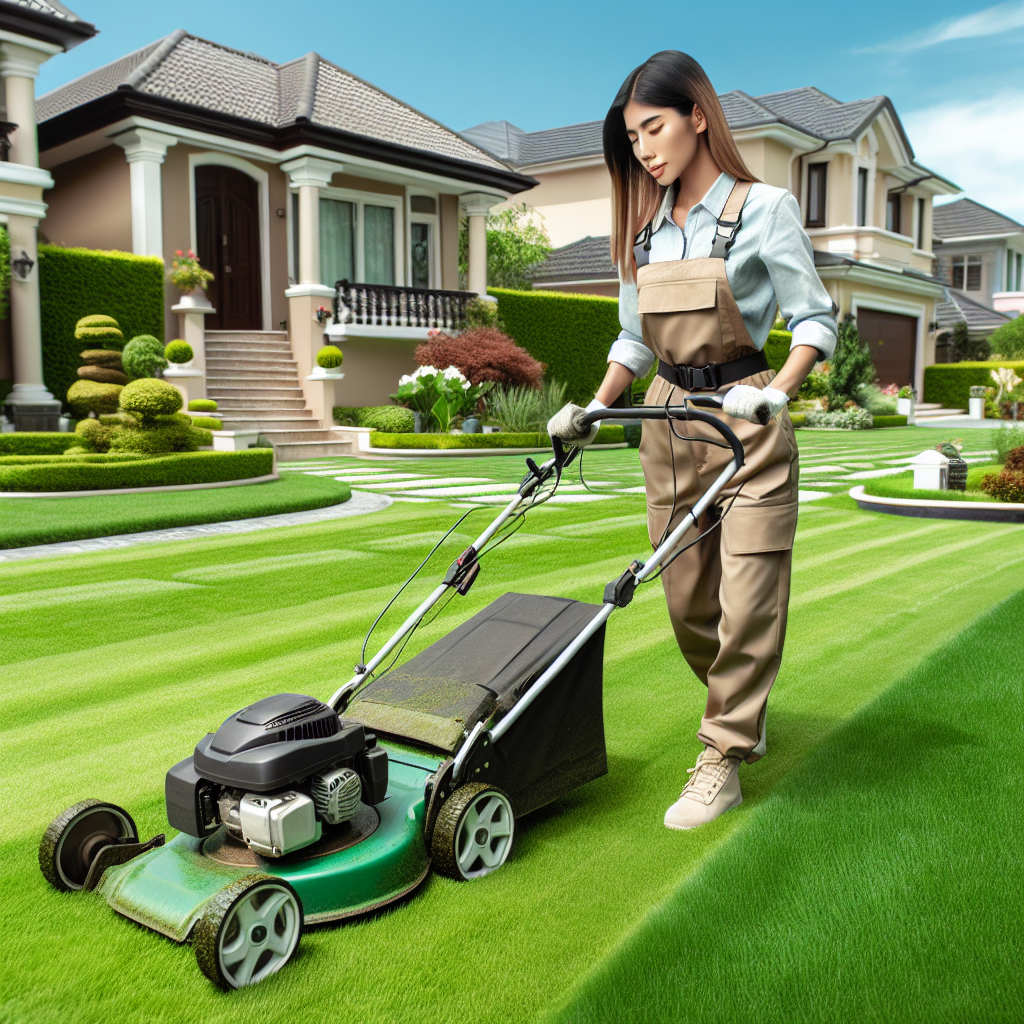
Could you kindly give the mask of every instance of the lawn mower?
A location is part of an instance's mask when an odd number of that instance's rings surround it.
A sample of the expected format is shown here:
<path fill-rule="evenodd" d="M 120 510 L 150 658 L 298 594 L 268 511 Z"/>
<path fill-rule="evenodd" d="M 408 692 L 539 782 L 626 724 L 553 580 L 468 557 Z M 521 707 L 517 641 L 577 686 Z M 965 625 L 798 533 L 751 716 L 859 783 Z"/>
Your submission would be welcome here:
<path fill-rule="evenodd" d="M 607 773 L 602 703 L 603 628 L 612 611 L 629 604 L 637 586 L 673 557 L 685 535 L 743 464 L 743 446 L 722 419 L 691 406 L 721 406 L 721 397 L 708 395 L 679 406 L 594 411 L 587 420 L 638 417 L 703 422 L 722 435 L 734 458 L 645 562 L 637 560 L 605 588 L 602 604 L 508 592 L 404 664 L 394 667 L 411 635 L 441 599 L 467 593 L 480 572 L 480 558 L 518 528 L 526 511 L 551 497 L 578 451 L 553 439 L 554 457 L 539 467 L 532 459 L 516 494 L 477 539 L 451 564 L 443 580 L 357 673 L 325 702 L 307 695 L 281 694 L 263 698 L 233 714 L 165 774 L 166 820 L 179 833 L 168 843 L 162 833 L 142 843 L 130 813 L 113 803 L 87 799 L 57 815 L 43 836 L 38 856 L 44 877 L 59 891 L 99 891 L 116 912 L 178 942 L 192 943 L 200 971 L 225 990 L 259 983 L 282 968 L 295 953 L 304 927 L 364 914 L 410 894 L 432 869 L 455 880 L 475 880 L 501 867 L 510 855 L 519 818 Z"/>

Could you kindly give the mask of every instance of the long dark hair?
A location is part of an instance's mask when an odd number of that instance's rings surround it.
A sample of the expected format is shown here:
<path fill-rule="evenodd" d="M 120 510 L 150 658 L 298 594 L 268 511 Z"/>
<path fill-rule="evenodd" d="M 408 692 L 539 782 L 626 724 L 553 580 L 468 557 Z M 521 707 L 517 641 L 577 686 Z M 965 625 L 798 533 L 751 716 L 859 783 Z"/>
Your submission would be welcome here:
<path fill-rule="evenodd" d="M 690 55 L 674 50 L 665 50 L 654 55 L 631 72 L 620 88 L 605 118 L 603 130 L 604 156 L 612 181 L 612 221 L 611 258 L 624 280 L 634 280 L 635 266 L 632 249 L 636 235 L 655 215 L 666 190 L 644 168 L 636 158 L 626 131 L 623 115 L 625 106 L 632 100 L 651 106 L 674 108 L 685 117 L 691 116 L 695 103 L 702 110 L 707 120 L 706 136 L 712 157 L 721 169 L 741 181 L 758 181 L 747 168 L 736 146 L 717 95 L 702 67 Z"/>

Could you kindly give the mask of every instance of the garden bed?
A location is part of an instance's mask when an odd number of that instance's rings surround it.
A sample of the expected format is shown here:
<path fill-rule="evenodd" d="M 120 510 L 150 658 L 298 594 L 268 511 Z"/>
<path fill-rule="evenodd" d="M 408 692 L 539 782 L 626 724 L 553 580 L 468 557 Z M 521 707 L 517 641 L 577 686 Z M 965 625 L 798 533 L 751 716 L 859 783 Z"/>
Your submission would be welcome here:
<path fill-rule="evenodd" d="M 433 451 L 478 450 L 512 450 L 518 453 L 549 450 L 551 446 L 550 437 L 545 433 L 436 434 L 430 433 L 384 433 L 375 430 L 369 437 L 370 447 L 374 449 Z M 602 426 L 592 447 L 626 447 L 624 428 L 618 425 Z"/>
<path fill-rule="evenodd" d="M 0 457 L 0 491 L 5 494 L 112 491 L 195 486 L 273 479 L 273 452 L 268 449 L 239 452 L 187 452 L 155 457 L 135 457 L 126 459 L 124 455 Z"/>
<path fill-rule="evenodd" d="M 110 496 L 93 495 L 78 497 L 34 498 L 31 503 L 31 515 L 26 517 L 24 499 L 14 499 L 0 493 L 0 548 L 14 548 L 267 516 L 327 507 L 347 501 L 351 495 L 350 485 L 343 482 L 299 474 L 275 481 L 248 486 L 175 493 L 127 493 Z"/>

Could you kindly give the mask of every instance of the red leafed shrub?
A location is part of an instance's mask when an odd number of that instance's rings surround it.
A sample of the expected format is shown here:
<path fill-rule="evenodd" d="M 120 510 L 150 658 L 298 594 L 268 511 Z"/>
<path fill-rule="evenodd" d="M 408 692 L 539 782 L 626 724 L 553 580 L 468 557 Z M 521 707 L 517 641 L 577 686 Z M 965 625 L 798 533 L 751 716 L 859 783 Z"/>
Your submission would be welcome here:
<path fill-rule="evenodd" d="M 997 475 L 993 474 L 986 475 L 981 482 L 981 488 L 998 501 L 1017 503 L 1024 503 L 1024 473 L 1006 469 Z"/>
<path fill-rule="evenodd" d="M 473 384 L 490 381 L 509 386 L 541 387 L 544 366 L 500 330 L 492 327 L 479 327 L 468 330 L 454 338 L 440 332 L 415 349 L 415 359 L 420 366 L 432 365 L 440 369 L 455 365 Z"/>
<path fill-rule="evenodd" d="M 1007 454 L 1004 464 L 1004 469 L 1020 473 L 1024 471 L 1024 445 L 1022 445 L 1010 450 Z"/>

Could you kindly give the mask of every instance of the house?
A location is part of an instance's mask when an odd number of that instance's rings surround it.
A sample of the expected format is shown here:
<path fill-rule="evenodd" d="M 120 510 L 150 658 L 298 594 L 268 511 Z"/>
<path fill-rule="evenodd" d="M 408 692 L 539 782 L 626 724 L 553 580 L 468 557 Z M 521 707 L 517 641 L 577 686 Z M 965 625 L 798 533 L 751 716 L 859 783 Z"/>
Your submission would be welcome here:
<path fill-rule="evenodd" d="M 1012 315 L 1024 312 L 1024 225 L 966 197 L 935 208 L 933 223 L 933 247 L 937 261 L 936 276 L 948 283 L 953 290 L 975 304 Z"/>
<path fill-rule="evenodd" d="M 1012 319 L 1012 315 L 994 310 L 973 299 L 965 292 L 949 289 L 947 293 L 947 299 L 936 304 L 935 322 L 936 344 L 936 363 L 954 361 L 950 349 L 954 329 L 959 322 L 966 322 L 968 338 L 972 341 L 979 342 L 985 339 L 996 329 Z"/>
<path fill-rule="evenodd" d="M 312 52 L 282 65 L 179 31 L 42 96 L 37 103 L 40 162 L 53 178 L 44 230 L 51 243 L 160 255 L 169 264 L 176 250 L 193 249 L 215 276 L 206 310 L 168 287 L 167 337 L 175 337 L 190 323 L 206 395 L 218 400 L 226 427 L 258 428 L 277 443 L 291 445 L 286 455 L 325 454 L 331 406 L 385 403 L 401 375 L 414 369 L 413 350 L 431 327 L 456 327 L 466 300 L 486 291 L 485 219 L 488 209 L 537 183 L 425 115 Z M 330 325 L 327 333 L 344 345 L 346 379 L 326 382 L 314 372 L 316 352 L 325 339 L 317 308 L 327 306 L 346 322 Z M 469 292 L 458 292 L 458 221 L 469 218 Z M 340 310 L 334 308 L 338 283 L 345 281 Z"/>
<path fill-rule="evenodd" d="M 96 28 L 57 2 L 45 0 L 0 0 L 0 134 L 0 219 L 4 222 L 10 239 L 12 270 L 9 318 L 0 321 L 0 396 L 5 402 L 5 411 L 19 430 L 55 430 L 63 396 L 53 396 L 44 385 L 41 343 L 37 235 L 37 227 L 47 210 L 43 192 L 54 184 L 49 173 L 39 165 L 36 134 L 35 81 L 40 65 L 57 54 L 73 48 L 96 34 Z"/>
<path fill-rule="evenodd" d="M 884 96 L 844 103 L 811 87 L 753 97 L 737 89 L 719 97 L 737 145 L 752 173 L 769 184 L 790 189 L 800 203 L 819 275 L 843 314 L 852 313 L 870 346 L 881 379 L 923 388 L 923 368 L 935 361 L 935 310 L 946 294 L 944 282 L 933 276 L 932 197 L 960 192 L 955 184 L 919 164 L 891 101 Z M 516 196 L 539 212 L 558 250 L 537 271 L 536 287 L 614 295 L 619 287 L 607 255 L 611 221 L 610 185 L 603 158 L 601 120 L 528 134 L 505 122 L 486 122 L 460 134 L 536 180 L 537 186 Z"/>

